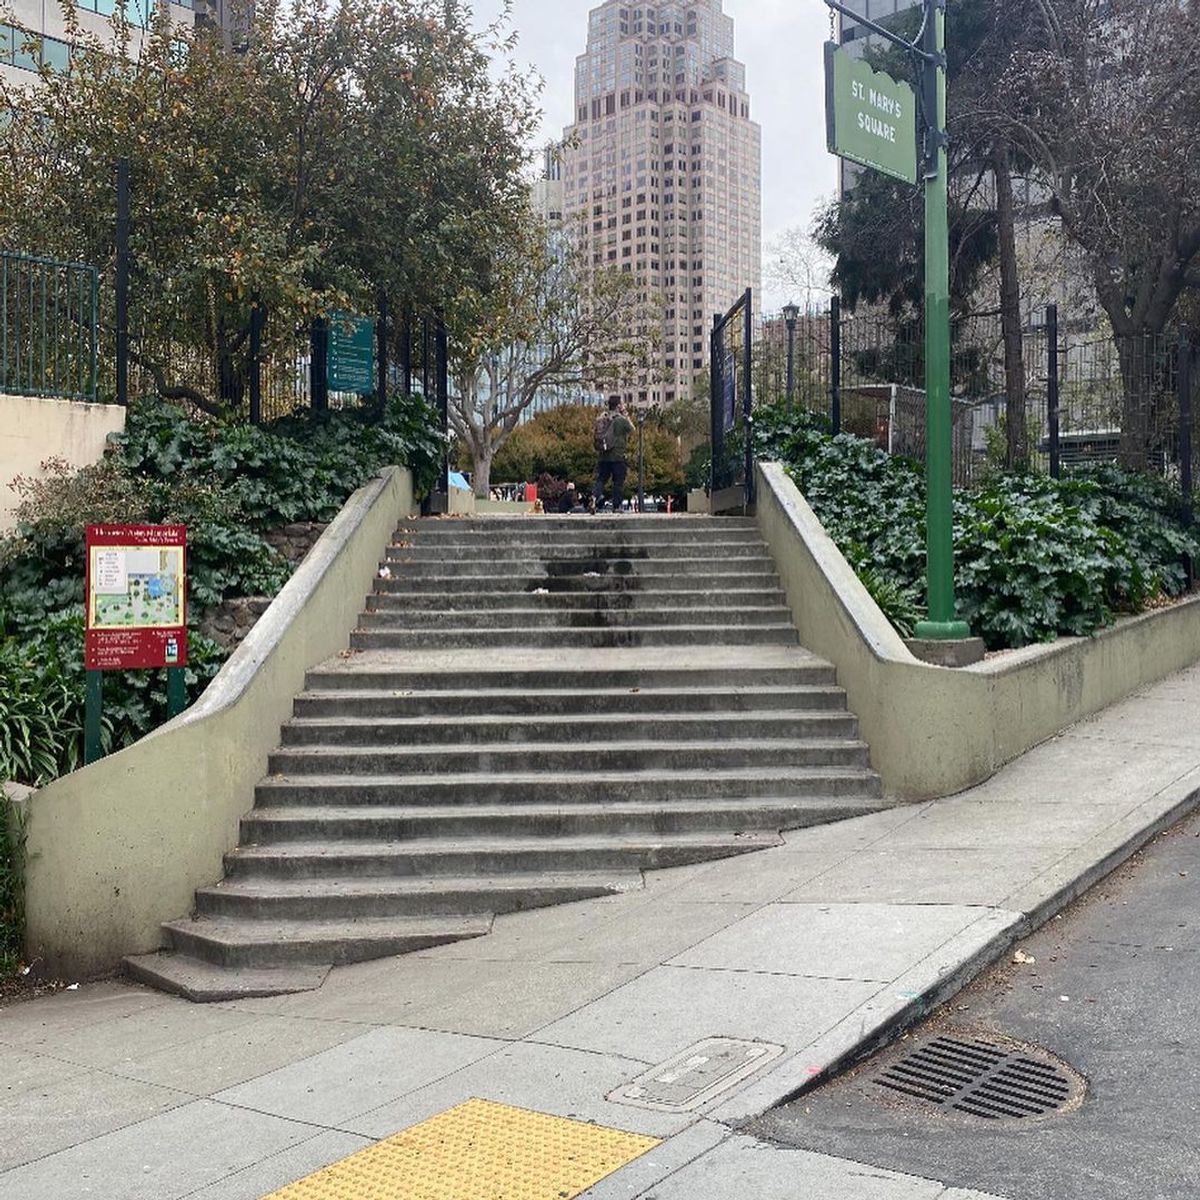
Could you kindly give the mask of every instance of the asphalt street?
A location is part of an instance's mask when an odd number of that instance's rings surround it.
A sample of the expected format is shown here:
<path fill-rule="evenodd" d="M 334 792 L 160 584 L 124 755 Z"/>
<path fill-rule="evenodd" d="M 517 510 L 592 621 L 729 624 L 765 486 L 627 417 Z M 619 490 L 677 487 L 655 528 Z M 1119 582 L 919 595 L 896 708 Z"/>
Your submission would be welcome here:
<path fill-rule="evenodd" d="M 764 1116 L 747 1131 L 776 1144 L 839 1156 L 868 1165 L 945 1180 L 947 1184 L 1024 1200 L 1194 1200 L 1200 1193 L 1200 815 L 1194 815 L 1160 838 L 1036 934 L 903 1040 L 829 1083 Z M 1009 1038 L 1043 1048 L 1085 1076 L 1087 1092 L 1075 1110 L 1036 1118 L 993 1120 L 947 1112 L 942 1106 L 899 1096 L 875 1081 L 880 1072 L 940 1034 L 980 1038 Z"/>

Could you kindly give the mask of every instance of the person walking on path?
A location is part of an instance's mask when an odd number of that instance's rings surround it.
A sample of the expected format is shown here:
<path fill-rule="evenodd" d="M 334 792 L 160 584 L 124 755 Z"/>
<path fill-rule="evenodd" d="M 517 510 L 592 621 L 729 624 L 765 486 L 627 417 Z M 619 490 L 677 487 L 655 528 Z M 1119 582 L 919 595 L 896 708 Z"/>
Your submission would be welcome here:
<path fill-rule="evenodd" d="M 621 511 L 627 469 L 626 450 L 628 438 L 635 426 L 626 413 L 623 402 L 617 396 L 608 400 L 608 410 L 598 417 L 595 424 L 594 441 L 598 457 L 596 480 L 590 509 L 593 513 L 603 507 L 605 484 L 611 478 L 613 490 L 613 512 Z"/>

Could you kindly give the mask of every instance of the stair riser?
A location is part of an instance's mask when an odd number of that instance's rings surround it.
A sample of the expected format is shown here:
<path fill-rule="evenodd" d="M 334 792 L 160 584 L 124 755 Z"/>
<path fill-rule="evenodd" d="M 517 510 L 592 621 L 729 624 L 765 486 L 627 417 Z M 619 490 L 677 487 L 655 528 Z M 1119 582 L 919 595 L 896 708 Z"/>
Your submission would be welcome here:
<path fill-rule="evenodd" d="M 792 627 L 754 626 L 723 629 L 685 627 L 646 629 L 464 630 L 454 631 L 356 630 L 351 636 L 351 647 L 360 650 L 393 650 L 545 647 L 612 649 L 669 646 L 752 645 L 797 645 L 798 636 Z"/>
<path fill-rule="evenodd" d="M 802 717 L 791 715 L 769 716 L 759 712 L 748 718 L 726 713 L 710 718 L 659 720 L 571 721 L 558 712 L 553 719 L 538 721 L 492 722 L 465 724 L 459 719 L 431 725 L 344 724 L 332 726 L 284 725 L 282 733 L 283 746 L 350 746 L 377 747 L 423 745 L 461 746 L 465 744 L 536 743 L 569 742 L 576 745 L 592 741 L 625 740 L 717 741 L 724 739 L 802 739 L 857 738 L 857 722 L 849 713 Z"/>
<path fill-rule="evenodd" d="M 507 559 L 570 564 L 594 561 L 616 562 L 703 559 L 755 559 L 765 563 L 770 561 L 763 543 L 740 542 L 680 544 L 670 542 L 621 544 L 602 540 L 572 544 L 531 544 L 497 547 L 486 545 L 431 546 L 421 543 L 407 546 L 395 544 L 386 547 L 386 560 L 417 563 L 440 562 L 483 562 L 492 564 Z"/>
<path fill-rule="evenodd" d="M 371 855 L 339 855 L 336 860 L 326 857 L 256 857 L 251 865 L 230 857 L 225 863 L 231 879 L 248 878 L 328 879 L 346 876 L 358 878 L 432 877 L 543 871 L 631 871 L 667 868 L 720 859 L 762 848 L 761 842 L 749 842 L 744 849 L 728 844 L 708 846 L 671 845 L 631 848 L 626 847 L 477 849 L 465 846 L 454 851 L 425 854 Z"/>
<path fill-rule="evenodd" d="M 543 568 L 523 570 L 521 574 L 482 574 L 466 578 L 456 575 L 415 573 L 397 565 L 391 579 L 375 578 L 375 592 L 404 595 L 431 593 L 498 595 L 526 594 L 543 587 L 555 594 L 562 593 L 581 596 L 596 596 L 687 591 L 707 593 L 714 589 L 710 575 L 680 573 L 643 569 L 636 575 L 604 574 L 597 578 L 583 576 L 549 577 Z M 739 572 L 729 578 L 729 589 L 779 589 L 779 576 L 771 569 Z"/>
<path fill-rule="evenodd" d="M 433 692 L 410 696 L 357 696 L 330 694 L 297 697 L 293 705 L 297 718 L 414 718 L 494 715 L 498 717 L 544 717 L 549 712 L 562 719 L 620 711 L 629 714 L 731 713 L 771 711 L 796 712 L 799 721 L 806 712 L 836 713 L 845 709 L 845 693 L 838 688 L 811 689 L 774 693 L 697 693 L 666 695 L 650 692 L 544 694 L 439 695 Z"/>
<path fill-rule="evenodd" d="M 273 781 L 260 784 L 256 791 L 255 807 L 316 805 L 341 807 L 358 805 L 433 806 L 539 803 L 597 803 L 621 801 L 667 804 L 679 799 L 705 799 L 773 797 L 784 798 L 823 796 L 874 798 L 880 794 L 878 780 L 869 774 L 833 774 L 823 771 L 798 772 L 781 769 L 762 775 L 722 775 L 679 782 L 655 778 L 614 781 L 592 779 L 572 784 L 568 792 L 557 779 L 511 781 L 485 778 L 471 786 L 443 783 L 436 777 L 388 783 Z"/>
<path fill-rule="evenodd" d="M 480 671 L 447 670 L 436 674 L 416 671 L 310 671 L 306 676 L 305 691 L 334 693 L 341 690 L 436 694 L 442 691 L 464 692 L 510 690 L 515 694 L 552 690 L 631 689 L 662 691 L 672 689 L 712 689 L 713 693 L 748 687 L 799 688 L 808 686 L 831 687 L 837 682 L 833 667 L 816 661 L 806 666 L 739 669 L 690 669 L 650 668 L 639 670 L 613 668 L 548 670 Z"/>
<path fill-rule="evenodd" d="M 242 843 L 263 846 L 312 841 L 346 844 L 356 841 L 419 841 L 423 839 L 470 838 L 502 838 L 694 834 L 716 832 L 775 831 L 800 828 L 875 811 L 872 806 L 854 802 L 834 803 L 817 810 L 802 806 L 782 811 L 778 806 L 758 807 L 748 801 L 722 811 L 690 810 L 681 805 L 636 814 L 564 808 L 557 811 L 509 817 L 499 814 L 478 814 L 465 809 L 461 814 L 397 818 L 375 817 L 271 820 L 267 813 L 242 819 Z"/>
<path fill-rule="evenodd" d="M 434 891 L 362 896 L 298 896 L 286 894 L 249 897 L 219 890 L 201 890 L 196 894 L 196 911 L 203 915 L 270 920 L 323 920 L 512 913 L 615 894 L 615 890 L 598 887 L 569 887 L 546 889 L 531 887 L 522 891 L 500 888 L 488 891 Z"/>
<path fill-rule="evenodd" d="M 542 611 L 454 611 L 446 612 L 398 609 L 368 610 L 360 615 L 359 627 L 365 629 L 398 630 L 442 630 L 511 628 L 546 629 L 634 628 L 648 626 L 702 626 L 719 628 L 781 625 L 790 619 L 788 611 L 781 606 L 773 608 L 745 608 L 722 611 L 682 610 L 629 611 L 609 609 L 590 611 L 556 610 L 551 603 L 544 606 Z"/>
<path fill-rule="evenodd" d="M 559 522 L 542 518 L 537 521 L 527 520 L 504 527 L 474 527 L 459 520 L 434 526 L 400 526 L 393 533 L 393 541 L 438 545 L 485 545 L 505 549 L 513 545 L 530 544 L 611 541 L 627 542 L 648 541 L 673 545 L 695 543 L 710 545 L 744 541 L 761 542 L 762 536 L 756 524 L 688 528 L 676 523 L 666 524 L 659 522 L 648 524 L 632 521 L 626 516 L 615 518 L 591 517 L 583 521 L 578 516 Z"/>
<path fill-rule="evenodd" d="M 775 767 L 828 767 L 867 766 L 867 748 L 856 742 L 789 745 L 762 741 L 747 748 L 708 743 L 684 747 L 665 747 L 652 742 L 622 748 L 590 744 L 535 751 L 519 745 L 490 750 L 441 747 L 400 751 L 345 748 L 276 751 L 269 756 L 268 773 L 295 779 L 308 775 L 395 775 L 439 778 L 448 775 L 481 775 L 556 772 L 624 772 L 654 770 L 759 769 Z"/>
<path fill-rule="evenodd" d="M 636 612 L 681 610 L 735 612 L 742 609 L 786 606 L 786 595 L 778 589 L 665 592 L 628 591 L 624 592 L 551 592 L 547 595 L 530 592 L 504 593 L 483 593 L 461 589 L 451 593 L 415 593 L 401 594 L 394 591 L 376 592 L 367 598 L 367 610 L 374 611 L 476 612 L 497 609 L 534 612 L 572 610 L 596 611 L 615 610 Z"/>
<path fill-rule="evenodd" d="M 338 941 L 284 941 L 273 943 L 256 942 L 244 945 L 218 942 L 167 926 L 166 935 L 171 949 L 228 968 L 249 967 L 260 968 L 307 964 L 323 964 L 343 965 L 389 956 L 414 952 L 467 939 L 478 934 L 459 936 L 415 935 L 351 938 Z"/>

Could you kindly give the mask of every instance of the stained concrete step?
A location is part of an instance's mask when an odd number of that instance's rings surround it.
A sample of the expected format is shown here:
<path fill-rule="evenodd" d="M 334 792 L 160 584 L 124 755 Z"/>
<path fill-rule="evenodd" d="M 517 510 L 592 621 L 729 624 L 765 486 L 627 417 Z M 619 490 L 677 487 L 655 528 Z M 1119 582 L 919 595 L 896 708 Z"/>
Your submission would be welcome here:
<path fill-rule="evenodd" d="M 578 666 L 563 660 L 560 666 L 515 666 L 509 669 L 467 668 L 449 664 L 442 670 L 405 669 L 398 659 L 395 667 L 380 668 L 377 661 L 346 669 L 314 668 L 306 674 L 305 691 L 373 691 L 398 693 L 478 690 L 526 693 L 564 689 L 590 692 L 607 688 L 649 691 L 710 689 L 724 691 L 758 688 L 802 688 L 808 686 L 833 686 L 837 680 L 834 668 L 822 659 L 789 654 L 787 664 L 757 666 L 750 662 L 737 668 L 692 666 L 647 666 L 643 669 L 613 664 Z"/>
<path fill-rule="evenodd" d="M 467 579 L 487 579 L 502 575 L 537 577 L 577 577 L 615 575 L 635 575 L 643 580 L 656 578 L 669 579 L 681 576 L 743 576 L 747 570 L 764 574 L 774 567 L 765 555 L 746 557 L 708 555 L 692 557 L 655 557 L 651 559 L 635 559 L 627 556 L 605 557 L 595 555 L 575 557 L 536 556 L 510 559 L 495 558 L 464 559 L 452 554 L 441 558 L 427 560 L 410 557 L 386 557 L 379 561 L 379 568 L 416 577 L 427 576 Z"/>
<path fill-rule="evenodd" d="M 482 592 L 462 588 L 445 592 L 422 592 L 402 593 L 390 587 L 367 597 L 367 611 L 461 611 L 472 612 L 499 610 L 530 612 L 573 610 L 598 611 L 624 610 L 637 611 L 671 610 L 734 611 L 744 608 L 781 607 L 786 604 L 786 595 L 780 588 L 699 590 L 641 591 L 552 590 L 542 587 L 520 592 Z"/>
<path fill-rule="evenodd" d="M 719 859 L 779 844 L 780 836 L 773 832 L 750 832 L 628 836 L 604 836 L 463 841 L 458 839 L 405 844 L 390 842 L 327 843 L 323 841 L 241 847 L 225 856 L 227 872 L 231 878 L 317 878 L 492 875 L 501 873 L 631 871 L 663 868 Z"/>
<path fill-rule="evenodd" d="M 417 844 L 430 840 L 458 839 L 468 846 L 471 840 L 592 836 L 645 836 L 713 832 L 776 831 L 806 827 L 879 811 L 881 803 L 873 800 L 816 797 L 787 799 L 680 801 L 670 803 L 526 804 L 432 807 L 281 807 L 257 809 L 241 820 L 242 844 L 263 847 L 299 842 L 313 843 L 398 842 Z"/>
<path fill-rule="evenodd" d="M 466 877 L 341 878 L 308 880 L 268 879 L 225 880 L 212 887 L 199 889 L 196 894 L 197 911 L 203 914 L 282 919 L 386 917 L 404 915 L 502 914 L 638 890 L 644 885 L 640 871 L 602 873 L 540 873 Z"/>
<path fill-rule="evenodd" d="M 424 593 L 492 595 L 506 593 L 530 593 L 540 588 L 556 593 L 591 595 L 692 591 L 705 592 L 744 589 L 779 588 L 779 577 L 773 567 L 753 565 L 745 570 L 722 576 L 718 581 L 705 574 L 683 575 L 669 570 L 659 571 L 655 563 L 640 565 L 636 574 L 618 575 L 611 572 L 554 576 L 548 574 L 544 564 L 525 564 L 520 572 L 505 572 L 494 568 L 494 573 L 465 576 L 423 571 L 419 574 L 403 570 L 399 564 L 380 563 L 391 573 L 391 578 L 375 578 L 374 588 L 377 593 L 417 594 Z"/>
<path fill-rule="evenodd" d="M 266 778 L 258 784 L 255 794 L 256 809 L 269 806 L 324 805 L 470 806 L 479 804 L 645 802 L 668 804 L 685 799 L 839 796 L 877 798 L 880 794 L 879 776 L 864 767 L 809 767 L 786 765 L 775 767 L 716 767 L 705 769 L 611 771 L 599 778 L 595 772 L 531 772 L 494 776 L 473 774 L 411 775 L 306 775 L 293 778 Z"/>
<path fill-rule="evenodd" d="M 701 714 L 653 711 L 651 716 L 631 716 L 625 711 L 567 715 L 546 704 L 547 717 L 505 717 L 454 714 L 453 718 L 368 719 L 344 716 L 318 719 L 295 719 L 282 726 L 282 746 L 341 746 L 388 747 L 400 745 L 449 745 L 568 742 L 576 745 L 594 742 L 713 741 L 724 739 L 743 740 L 856 738 L 858 720 L 848 712 L 803 713 L 771 711 L 721 712 Z M 626 694 L 614 693 L 623 701 Z"/>
<path fill-rule="evenodd" d="M 612 772 L 694 770 L 721 768 L 789 766 L 867 766 L 867 744 L 851 739 L 725 739 L 715 743 L 635 739 L 623 742 L 462 744 L 445 746 L 395 746 L 387 747 L 319 746 L 291 747 L 274 751 L 268 759 L 268 774 L 293 779 L 308 775 L 436 776 L 503 775 L 548 772 Z"/>
<path fill-rule="evenodd" d="M 499 541 L 512 535 L 554 537 L 572 534 L 579 530 L 614 532 L 624 535 L 639 533 L 676 538 L 697 537 L 711 540 L 741 535 L 759 535 L 757 522 L 752 518 L 724 517 L 714 518 L 692 514 L 650 515 L 625 513 L 621 514 L 523 514 L 511 517 L 496 516 L 417 519 L 401 522 L 395 531 L 398 536 L 418 536 L 455 539 L 470 537 Z"/>
<path fill-rule="evenodd" d="M 313 690 L 302 693 L 293 701 L 296 719 L 368 721 L 374 719 L 438 720 L 444 718 L 513 718 L 542 719 L 549 713 L 567 729 L 566 718 L 611 716 L 616 714 L 652 716 L 720 713 L 741 715 L 747 712 L 769 712 L 773 715 L 837 712 L 846 708 L 845 691 L 835 686 L 800 686 L 728 688 L 657 688 L 601 687 L 594 689 L 545 688 L 527 692 L 504 689 L 454 690 L 443 691 L 368 689 Z"/>
<path fill-rule="evenodd" d="M 490 932 L 492 920 L 489 915 L 459 916 L 404 916 L 339 920 L 258 920 L 208 916 L 165 923 L 163 927 L 170 949 L 224 967 L 276 967 L 310 963 L 338 965 L 409 952 L 481 936 Z"/>
<path fill-rule="evenodd" d="M 798 645 L 798 635 L 792 623 L 736 627 L 716 627 L 701 625 L 648 625 L 625 628 L 575 629 L 533 629 L 521 627 L 504 627 L 488 629 L 405 630 L 397 629 L 357 629 L 351 633 L 351 648 L 359 650 L 398 650 L 527 647 L 568 648 L 624 648 L 678 646 L 682 647 Z"/>
<path fill-rule="evenodd" d="M 397 606 L 379 609 L 369 605 L 359 619 L 359 629 L 482 629 L 503 628 L 544 629 L 631 628 L 643 626 L 713 626 L 724 628 L 743 626 L 783 625 L 790 619 L 788 610 L 782 606 L 676 610 L 667 608 L 651 610 L 615 608 L 581 609 L 558 609 L 551 603 L 540 609 L 499 609 L 434 611 Z"/>
<path fill-rule="evenodd" d="M 594 560 L 619 561 L 647 561 L 721 558 L 727 560 L 756 559 L 769 562 L 768 550 L 761 541 L 698 542 L 613 540 L 594 539 L 589 541 L 526 543 L 514 544 L 503 558 L 499 558 L 497 547 L 489 544 L 475 545 L 440 545 L 421 543 L 393 543 L 386 548 L 385 558 L 390 562 L 483 562 L 494 564 L 498 561 L 521 560 L 575 563 Z"/>
<path fill-rule="evenodd" d="M 210 1003 L 275 996 L 312 990 L 320 987 L 331 968 L 329 964 L 265 968 L 226 968 L 201 959 L 169 951 L 161 951 L 154 954 L 125 957 L 124 970 L 134 980 L 198 1003 Z"/>

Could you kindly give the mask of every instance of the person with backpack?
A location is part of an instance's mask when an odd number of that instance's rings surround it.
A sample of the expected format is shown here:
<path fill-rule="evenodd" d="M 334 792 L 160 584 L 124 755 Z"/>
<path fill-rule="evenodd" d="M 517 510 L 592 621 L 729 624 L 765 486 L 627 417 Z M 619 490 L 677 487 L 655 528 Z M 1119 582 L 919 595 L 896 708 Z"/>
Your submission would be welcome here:
<path fill-rule="evenodd" d="M 620 397 L 611 397 L 608 402 L 608 409 L 595 419 L 594 444 L 598 457 L 597 471 L 590 511 L 595 512 L 603 507 L 605 484 L 611 478 L 613 489 L 613 512 L 621 512 L 627 470 L 626 451 L 628 438 L 635 428 L 627 413 Z"/>

